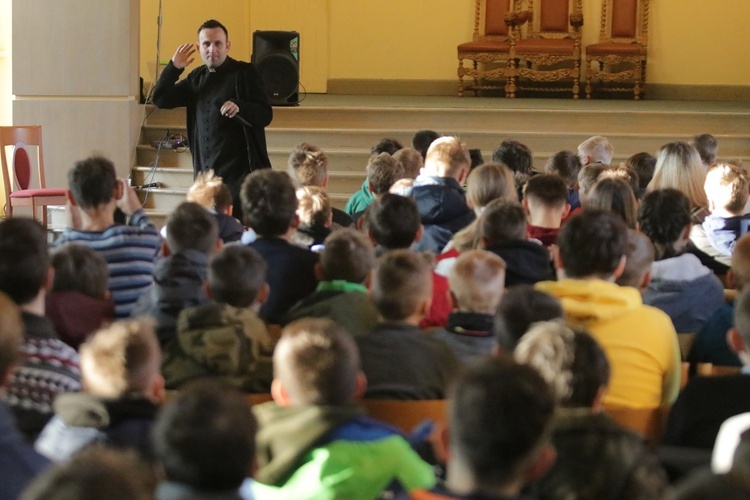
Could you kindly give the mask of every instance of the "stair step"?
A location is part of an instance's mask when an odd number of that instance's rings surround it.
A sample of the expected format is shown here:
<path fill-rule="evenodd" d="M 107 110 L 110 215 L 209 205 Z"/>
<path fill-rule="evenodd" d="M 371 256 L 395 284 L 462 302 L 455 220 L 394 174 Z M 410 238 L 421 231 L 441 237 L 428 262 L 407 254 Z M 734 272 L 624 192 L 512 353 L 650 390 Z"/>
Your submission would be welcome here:
<path fill-rule="evenodd" d="M 169 213 L 181 203 L 186 201 L 187 188 L 152 188 L 137 191 L 139 198 L 145 209 L 151 210 L 156 209 L 162 210 Z M 351 195 L 347 193 L 343 193 L 329 192 L 328 194 L 331 199 L 333 206 L 344 209 L 343 208 Z"/>

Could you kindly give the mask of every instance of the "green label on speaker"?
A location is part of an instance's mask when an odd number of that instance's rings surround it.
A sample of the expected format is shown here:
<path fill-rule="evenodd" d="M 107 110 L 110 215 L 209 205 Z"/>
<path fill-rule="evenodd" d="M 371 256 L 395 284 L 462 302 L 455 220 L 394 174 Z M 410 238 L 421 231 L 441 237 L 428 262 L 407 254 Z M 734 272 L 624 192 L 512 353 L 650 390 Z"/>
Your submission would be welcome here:
<path fill-rule="evenodd" d="M 294 58 L 298 61 L 299 59 L 299 37 L 294 37 L 290 42 L 290 51 Z"/>

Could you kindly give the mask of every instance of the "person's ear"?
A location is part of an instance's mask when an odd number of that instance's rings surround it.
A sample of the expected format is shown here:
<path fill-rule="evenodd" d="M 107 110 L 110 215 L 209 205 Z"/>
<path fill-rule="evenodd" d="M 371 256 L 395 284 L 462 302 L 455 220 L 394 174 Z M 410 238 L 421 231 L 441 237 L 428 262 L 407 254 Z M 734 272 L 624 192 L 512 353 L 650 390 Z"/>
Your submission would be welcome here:
<path fill-rule="evenodd" d="M 605 395 L 608 387 L 604 386 L 599 388 L 593 402 L 592 403 L 591 408 L 594 413 L 599 413 L 603 411 L 603 404 Z"/>
<path fill-rule="evenodd" d="M 530 213 L 528 199 L 524 196 L 521 201 L 522 207 L 523 205 L 524 212 L 527 217 L 527 219 L 530 215 Z"/>
<path fill-rule="evenodd" d="M 324 189 L 326 189 L 328 185 L 329 181 L 329 175 L 327 172 L 326 175 L 321 187 Z"/>
<path fill-rule="evenodd" d="M 287 392 L 282 382 L 278 378 L 274 378 L 271 385 L 271 395 L 273 400 L 277 405 L 282 407 L 291 405 Z"/>
<path fill-rule="evenodd" d="M 224 244 L 224 242 L 221 238 L 217 238 L 216 242 L 214 244 L 212 249 L 210 253 L 214 254 L 220 251 Z"/>
<path fill-rule="evenodd" d="M 230 42 L 227 38 L 226 44 L 227 52 L 230 50 L 231 46 L 231 40 Z"/>
<path fill-rule="evenodd" d="M 736 327 L 733 327 L 728 330 L 726 339 L 728 345 L 732 351 L 738 354 L 745 351 L 747 347 L 739 331 Z"/>
<path fill-rule="evenodd" d="M 45 281 L 44 286 L 44 290 L 47 291 L 52 290 L 54 283 L 55 274 L 55 270 L 53 266 L 49 266 L 47 272 L 46 280 Z"/>
<path fill-rule="evenodd" d="M 374 190 L 373 185 L 368 179 L 368 182 L 367 186 L 370 193 L 374 196 Z"/>
<path fill-rule="evenodd" d="M 367 380 L 363 371 L 359 371 L 356 376 L 354 399 L 355 401 L 359 401 L 363 399 L 365 395 L 367 388 Z"/>
<path fill-rule="evenodd" d="M 646 290 L 649 286 L 652 279 L 652 273 L 651 269 L 648 270 L 642 278 L 640 286 L 640 290 Z"/>
<path fill-rule="evenodd" d="M 566 203 L 562 212 L 561 217 L 563 219 L 565 219 L 568 215 L 570 212 L 571 207 L 569 203 Z"/>
<path fill-rule="evenodd" d="M 67 190 L 66 193 L 67 198 L 72 206 L 75 207 L 79 206 L 78 205 L 75 199 L 71 190 Z"/>
<path fill-rule="evenodd" d="M 124 180 L 118 179 L 115 186 L 113 193 L 113 196 L 115 200 L 120 200 L 122 197 L 124 193 L 124 188 L 123 184 Z"/>
<path fill-rule="evenodd" d="M 160 374 L 156 374 L 153 378 L 149 392 L 149 396 L 151 400 L 155 402 L 160 404 L 164 402 L 166 397 L 165 382 L 165 378 Z"/>
<path fill-rule="evenodd" d="M 227 215 L 231 216 L 233 212 L 233 204 L 229 204 L 224 210 L 223 212 L 226 216 Z"/>
<path fill-rule="evenodd" d="M 264 283 L 257 293 L 256 298 L 254 302 L 256 304 L 262 304 L 267 301 L 270 294 L 270 286 L 268 283 Z"/>
<path fill-rule="evenodd" d="M 319 261 L 315 263 L 314 268 L 314 274 L 316 279 L 320 282 L 326 281 L 322 266 L 320 262 Z"/>
<path fill-rule="evenodd" d="M 726 274 L 726 280 L 727 288 L 732 289 L 736 289 L 737 285 L 736 281 L 735 274 L 732 268 L 730 268 Z"/>
<path fill-rule="evenodd" d="M 624 255 L 622 255 L 617 267 L 614 272 L 613 274 L 615 278 L 619 278 L 622 274 L 624 272 L 627 260 L 627 257 Z"/>
<path fill-rule="evenodd" d="M 298 227 L 300 223 L 300 220 L 299 215 L 295 214 L 292 220 L 292 222 L 290 228 L 295 229 L 295 231 Z"/>
<path fill-rule="evenodd" d="M 464 184 L 467 178 L 470 171 L 470 167 L 465 167 L 460 170 L 460 171 L 457 179 L 460 185 Z"/>
<path fill-rule="evenodd" d="M 166 241 L 162 241 L 161 246 L 161 250 L 162 254 L 164 257 L 168 257 L 171 255 L 171 251 Z"/>
<path fill-rule="evenodd" d="M 545 444 L 537 453 L 532 462 L 526 470 L 524 484 L 532 482 L 545 476 L 554 464 L 557 458 L 557 454 L 556 450 L 552 444 Z"/>
<path fill-rule="evenodd" d="M 364 286 L 369 290 L 371 288 L 372 282 L 372 271 L 369 271 L 366 276 L 362 284 Z"/>
<path fill-rule="evenodd" d="M 558 246 L 553 244 L 549 247 L 549 251 L 551 255 L 555 268 L 559 270 L 564 269 L 564 264 L 561 255 L 561 253 Z"/>
<path fill-rule="evenodd" d="M 420 315 L 420 318 L 424 318 L 428 316 L 431 308 L 432 301 L 432 297 L 428 295 L 421 303 L 419 307 L 418 311 Z"/>
<path fill-rule="evenodd" d="M 374 247 L 376 247 L 379 245 L 378 244 L 374 236 L 373 235 L 372 231 L 368 230 L 367 232 L 367 236 Z M 358 221 L 358 226 L 359 224 L 359 220 L 363 219 L 363 217 L 360 217 Z M 357 229 L 361 230 L 361 226 Z"/>
<path fill-rule="evenodd" d="M 213 295 L 208 283 L 209 282 L 204 282 L 203 287 L 207 298 L 213 300 Z"/>
<path fill-rule="evenodd" d="M 419 242 L 422 238 L 424 233 L 424 225 L 420 224 L 415 235 L 414 242 L 415 243 Z"/>

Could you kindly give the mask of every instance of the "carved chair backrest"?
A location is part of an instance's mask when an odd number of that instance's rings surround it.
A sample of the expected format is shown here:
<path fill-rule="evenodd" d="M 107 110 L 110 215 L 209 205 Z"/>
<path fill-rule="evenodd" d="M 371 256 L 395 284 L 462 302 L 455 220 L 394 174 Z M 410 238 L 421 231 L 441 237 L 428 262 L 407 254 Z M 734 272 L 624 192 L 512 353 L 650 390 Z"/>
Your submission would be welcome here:
<path fill-rule="evenodd" d="M 504 20 L 506 14 L 515 8 L 520 4 L 520 0 L 475 0 L 474 21 L 474 41 L 501 40 L 507 39 L 509 35 L 509 29 Z M 483 31 L 480 29 L 482 26 L 484 20 Z"/>
<path fill-rule="evenodd" d="M 570 23 L 570 15 L 575 12 L 581 13 L 582 9 L 581 0 L 528 0 L 528 9 L 532 15 L 532 21 L 527 36 L 530 38 L 566 38 L 571 36 L 580 37 L 580 31 L 576 32 L 572 27 Z"/>
<path fill-rule="evenodd" d="M 648 37 L 649 0 L 602 0 L 602 11 L 600 29 L 600 41 L 635 42 L 647 45 Z"/>

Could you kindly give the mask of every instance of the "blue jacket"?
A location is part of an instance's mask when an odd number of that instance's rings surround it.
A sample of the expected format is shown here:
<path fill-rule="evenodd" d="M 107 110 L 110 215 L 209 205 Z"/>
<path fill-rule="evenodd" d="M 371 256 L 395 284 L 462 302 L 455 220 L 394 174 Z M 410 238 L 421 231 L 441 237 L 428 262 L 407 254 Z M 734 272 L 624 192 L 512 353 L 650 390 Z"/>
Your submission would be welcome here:
<path fill-rule="evenodd" d="M 15 426 L 13 417 L 6 403 L 0 399 L 0 499 L 17 499 L 30 481 L 50 464 L 48 460 L 34 451 L 22 438 Z"/>
<path fill-rule="evenodd" d="M 724 255 L 731 256 L 733 252 L 736 241 L 743 235 L 747 233 L 750 226 L 750 214 L 726 218 L 721 217 L 710 214 L 703 221 L 702 226 L 711 245 Z"/>
<path fill-rule="evenodd" d="M 475 214 L 467 205 L 464 191 L 456 179 L 449 177 L 437 177 L 420 175 L 415 181 L 411 194 L 417 204 L 424 228 L 424 232 L 421 240 L 417 245 L 419 250 L 428 250 L 436 253 L 440 253 L 456 232 L 464 228 L 475 219 Z"/>

